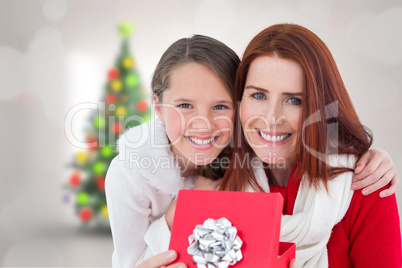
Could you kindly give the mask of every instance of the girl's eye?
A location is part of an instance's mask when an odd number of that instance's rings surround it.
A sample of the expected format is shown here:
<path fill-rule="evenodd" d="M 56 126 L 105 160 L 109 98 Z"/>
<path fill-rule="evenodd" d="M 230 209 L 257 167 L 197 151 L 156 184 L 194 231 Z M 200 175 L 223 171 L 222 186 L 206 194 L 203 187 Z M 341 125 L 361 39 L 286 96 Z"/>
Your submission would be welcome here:
<path fill-rule="evenodd" d="M 256 94 L 252 94 L 251 96 L 256 99 L 258 100 L 262 100 L 265 99 L 265 95 L 262 93 L 254 93 Z"/>
<path fill-rule="evenodd" d="M 300 105 L 301 103 L 301 99 L 297 98 L 290 98 L 289 101 L 291 104 L 296 105 Z"/>
<path fill-rule="evenodd" d="M 179 104 L 178 106 L 179 108 L 183 108 L 188 109 L 193 107 L 191 105 L 187 103 L 182 103 L 184 104 Z"/>
<path fill-rule="evenodd" d="M 214 106 L 213 110 L 219 110 L 228 109 L 228 107 L 224 105 L 217 105 L 215 106 Z"/>

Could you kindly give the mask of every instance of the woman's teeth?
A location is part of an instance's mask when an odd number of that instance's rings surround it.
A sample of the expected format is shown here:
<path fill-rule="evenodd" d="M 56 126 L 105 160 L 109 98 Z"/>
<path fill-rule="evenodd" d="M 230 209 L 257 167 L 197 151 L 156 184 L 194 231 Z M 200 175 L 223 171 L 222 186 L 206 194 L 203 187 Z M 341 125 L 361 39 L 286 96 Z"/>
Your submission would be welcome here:
<path fill-rule="evenodd" d="M 211 143 L 217 138 L 215 137 L 205 140 L 202 140 L 191 137 L 188 137 L 189 140 L 195 144 L 200 145 L 206 145 Z"/>
<path fill-rule="evenodd" d="M 265 134 L 261 131 L 259 131 L 260 136 L 265 140 L 271 142 L 279 142 L 284 140 L 291 136 L 291 134 L 287 134 L 275 136 L 271 136 L 267 134 Z"/>

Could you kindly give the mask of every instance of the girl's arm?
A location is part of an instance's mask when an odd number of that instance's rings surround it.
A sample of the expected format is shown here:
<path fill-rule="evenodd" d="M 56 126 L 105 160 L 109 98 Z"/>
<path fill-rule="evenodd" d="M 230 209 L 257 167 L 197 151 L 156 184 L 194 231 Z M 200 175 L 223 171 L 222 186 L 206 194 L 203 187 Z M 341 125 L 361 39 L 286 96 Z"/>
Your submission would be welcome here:
<path fill-rule="evenodd" d="M 150 211 L 146 203 L 145 198 L 138 189 L 139 185 L 132 178 L 128 176 L 122 163 L 115 158 L 111 163 L 106 176 L 105 188 L 109 217 L 113 240 L 114 250 L 112 260 L 113 267 L 134 267 L 138 261 L 147 246 L 143 238 L 149 226 L 149 217 Z"/>
<path fill-rule="evenodd" d="M 387 197 L 395 193 L 399 186 L 398 172 L 391 158 L 387 152 L 381 149 L 373 149 L 366 152 L 358 161 L 354 172 L 357 174 L 353 177 L 352 190 L 364 189 L 362 191 L 363 195 L 367 195 L 372 193 L 380 189 L 386 185 L 390 183 L 390 187 L 384 190 L 379 193 L 380 197 Z"/>
<path fill-rule="evenodd" d="M 184 264 L 182 263 L 178 263 L 171 265 L 167 266 L 163 266 L 169 264 L 173 262 L 177 257 L 177 253 L 173 250 L 169 250 L 167 251 L 159 254 L 149 258 L 136 267 L 137 268 L 159 268 L 163 267 L 170 268 L 183 268 L 188 267 Z"/>

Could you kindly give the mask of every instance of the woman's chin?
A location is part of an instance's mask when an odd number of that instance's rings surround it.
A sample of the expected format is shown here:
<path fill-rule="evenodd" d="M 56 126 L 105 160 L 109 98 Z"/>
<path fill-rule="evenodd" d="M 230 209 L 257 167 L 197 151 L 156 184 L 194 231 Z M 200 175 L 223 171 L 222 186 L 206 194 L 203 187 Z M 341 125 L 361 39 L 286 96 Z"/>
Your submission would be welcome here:
<path fill-rule="evenodd" d="M 257 157 L 263 162 L 270 165 L 282 166 L 286 166 L 286 162 L 287 162 L 286 158 L 276 153 L 272 153 L 268 154 L 264 153 L 266 154 L 257 154 Z"/>

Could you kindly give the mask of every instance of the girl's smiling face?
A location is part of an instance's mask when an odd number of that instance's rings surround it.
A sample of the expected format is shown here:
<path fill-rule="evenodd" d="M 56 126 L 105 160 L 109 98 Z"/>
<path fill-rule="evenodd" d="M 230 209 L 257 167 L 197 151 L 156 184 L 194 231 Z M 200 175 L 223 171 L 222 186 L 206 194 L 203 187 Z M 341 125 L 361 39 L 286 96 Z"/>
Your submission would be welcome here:
<path fill-rule="evenodd" d="M 275 55 L 270 56 L 262 56 L 257 58 L 251 62 L 246 79 L 245 86 L 240 107 L 240 116 L 244 133 L 250 146 L 256 154 L 264 163 L 277 164 L 285 161 L 287 167 L 293 163 L 296 150 L 296 144 L 297 138 L 300 134 L 300 124 L 302 113 L 302 99 L 304 87 L 304 74 L 301 66 L 297 63 L 291 60 L 280 58 Z"/>
<path fill-rule="evenodd" d="M 167 135 L 171 143 L 172 152 L 177 156 L 183 158 L 184 161 L 190 160 L 193 164 L 200 165 L 205 165 L 211 163 L 220 153 L 230 140 L 233 127 L 234 111 L 234 107 L 232 99 L 227 89 L 222 81 L 214 72 L 202 65 L 197 63 L 186 63 L 174 69 L 169 76 L 169 86 L 164 92 L 161 100 L 154 94 L 155 105 L 155 109 L 159 117 L 165 124 Z"/>

